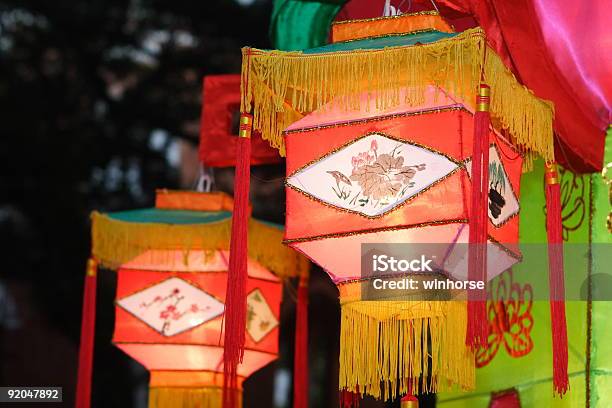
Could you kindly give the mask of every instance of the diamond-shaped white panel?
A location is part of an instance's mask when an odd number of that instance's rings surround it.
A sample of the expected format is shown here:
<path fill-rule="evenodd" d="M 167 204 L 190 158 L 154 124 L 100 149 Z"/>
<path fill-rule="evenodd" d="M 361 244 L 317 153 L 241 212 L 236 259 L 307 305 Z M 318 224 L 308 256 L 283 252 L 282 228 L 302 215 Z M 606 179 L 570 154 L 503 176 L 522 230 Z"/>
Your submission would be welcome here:
<path fill-rule="evenodd" d="M 164 336 L 173 336 L 202 324 L 222 314 L 224 310 L 224 304 L 202 290 L 180 278 L 172 277 L 148 288 L 123 298 L 117 301 L 118 305 L 133 315 Z"/>
<path fill-rule="evenodd" d="M 287 183 L 294 188 L 331 205 L 369 216 L 377 216 L 382 215 L 449 174 L 459 166 L 442 155 L 422 147 L 390 138 L 381 134 L 373 133 L 361 138 L 299 171 L 287 179 Z"/>
<path fill-rule="evenodd" d="M 246 328 L 248 333 L 255 342 L 259 342 L 278 325 L 278 321 L 260 290 L 255 288 L 247 297 L 247 320 Z"/>
<path fill-rule="evenodd" d="M 489 151 L 489 188 L 488 197 L 489 201 L 488 208 L 488 214 L 489 218 L 494 225 L 498 226 L 502 224 L 511 217 L 519 212 L 520 205 L 518 200 L 515 195 L 502 162 L 499 156 L 498 149 L 494 146 L 490 146 Z M 471 177 L 471 158 L 465 161 L 469 176 Z"/>

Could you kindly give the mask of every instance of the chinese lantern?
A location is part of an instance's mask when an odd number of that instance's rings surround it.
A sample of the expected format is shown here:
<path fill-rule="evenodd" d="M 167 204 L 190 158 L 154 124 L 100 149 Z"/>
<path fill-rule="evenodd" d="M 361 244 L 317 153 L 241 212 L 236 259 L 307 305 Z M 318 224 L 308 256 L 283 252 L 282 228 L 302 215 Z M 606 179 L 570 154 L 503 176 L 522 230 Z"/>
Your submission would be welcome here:
<path fill-rule="evenodd" d="M 221 342 L 228 255 L 227 251 L 189 251 L 187 260 L 183 251 L 165 251 L 152 256 L 176 257 L 165 262 L 149 262 L 152 255 L 146 253 L 123 265 L 118 271 L 115 330 L 112 342 L 128 355 L 142 364 L 150 373 L 149 407 L 220 407 L 222 399 L 223 371 L 223 346 Z M 256 261 L 251 260 L 248 265 L 249 273 L 247 284 L 247 347 L 242 363 L 238 367 L 238 393 L 241 393 L 242 381 L 255 371 L 276 359 L 278 348 L 278 327 L 281 287 L 279 279 Z"/>
<path fill-rule="evenodd" d="M 340 381 L 342 386 L 352 391 L 360 390 L 378 397 L 391 395 L 398 384 L 418 390 L 442 390 L 449 384 L 457 384 L 464 388 L 473 387 L 473 356 L 463 347 L 466 319 L 465 302 L 429 302 L 373 301 L 361 298 L 361 290 L 371 275 L 362 274 L 362 243 L 379 244 L 395 243 L 432 244 L 430 256 L 450 261 L 458 247 L 465 248 L 469 240 L 471 152 L 474 122 L 473 112 L 447 95 L 444 100 L 415 107 L 403 105 L 386 112 L 371 106 L 369 110 L 342 114 L 333 108 L 323 108 L 292 124 L 285 132 L 287 156 L 287 243 L 323 267 L 338 286 L 342 308 Z M 519 184 L 523 159 L 510 144 L 492 130 L 487 130 L 490 188 L 488 204 L 488 280 L 512 266 L 520 257 L 516 247 L 518 240 Z M 457 250 L 465 258 L 450 270 L 445 263 L 437 267 L 460 281 L 467 279 L 466 251 Z M 394 366 L 379 363 L 381 354 L 385 358 L 412 359 L 420 362 L 406 367 L 399 377 L 394 377 Z M 430 340 L 416 341 L 409 347 L 397 349 L 397 334 L 420 340 L 422 331 L 433 333 Z M 420 351 L 438 360 L 430 367 L 425 363 Z M 372 367 L 381 375 L 382 387 L 372 374 Z M 415 245 L 416 251 L 423 251 L 422 246 Z"/>
<path fill-rule="evenodd" d="M 342 315 L 340 365 L 340 388 L 385 399 L 399 393 L 443 390 L 454 384 L 467 388 L 473 387 L 474 363 L 470 348 L 479 346 L 487 337 L 477 326 L 486 328 L 484 301 L 470 299 L 468 313 L 464 302 L 406 301 L 371 302 L 360 298 L 360 247 L 362 243 L 476 243 L 482 248 L 488 242 L 489 251 L 476 253 L 467 268 L 454 270 L 457 277 L 472 276 L 473 269 L 484 280 L 516 262 L 518 254 L 511 246 L 517 242 L 518 186 L 522 164 L 521 153 L 527 153 L 528 164 L 535 153 L 552 160 L 552 107 L 519 84 L 494 51 L 487 47 L 483 30 L 476 28 L 457 34 L 434 29 L 353 40 L 299 52 L 267 51 L 243 48 L 242 110 L 245 123 L 287 154 L 287 243 L 324 267 L 339 287 Z M 381 172 L 373 178 L 371 166 L 378 166 Z"/>
<path fill-rule="evenodd" d="M 106 268 L 118 269 L 118 283 L 116 307 L 117 319 L 113 340 L 117 346 L 150 370 L 150 407 L 172 407 L 177 406 L 216 407 L 222 405 L 223 359 L 222 323 L 226 309 L 225 305 L 232 201 L 227 195 L 220 193 L 175 192 L 158 190 L 155 208 L 92 215 L 92 259 Z M 248 226 L 252 240 L 247 265 L 248 277 L 245 289 L 245 304 L 248 311 L 244 327 L 247 347 L 230 389 L 232 402 L 238 403 L 243 379 L 276 358 L 281 279 L 298 275 L 307 267 L 306 262 L 281 244 L 282 229 L 249 218 Z M 84 375 L 91 371 L 91 355 L 82 354 L 80 364 L 85 374 L 79 374 L 79 396 L 88 395 L 90 377 Z M 93 324 L 83 324 L 82 344 L 88 345 L 93 337 Z M 89 400 L 82 396 L 80 406 L 89 407 Z M 91 300 L 86 297 L 85 304 L 91 304 Z"/>

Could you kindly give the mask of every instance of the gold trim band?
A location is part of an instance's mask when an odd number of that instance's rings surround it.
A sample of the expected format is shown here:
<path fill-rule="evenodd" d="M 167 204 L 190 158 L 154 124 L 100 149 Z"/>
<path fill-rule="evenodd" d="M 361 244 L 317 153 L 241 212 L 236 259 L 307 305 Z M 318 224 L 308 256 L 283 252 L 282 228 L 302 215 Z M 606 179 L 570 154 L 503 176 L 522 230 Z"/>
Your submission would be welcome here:
<path fill-rule="evenodd" d="M 86 272 L 86 276 L 90 276 L 93 277 L 97 276 L 97 261 L 93 258 L 89 258 L 87 262 Z"/>
<path fill-rule="evenodd" d="M 241 138 L 251 138 L 252 129 L 253 121 L 253 115 L 246 113 L 242 113 L 240 119 L 239 134 L 237 135 Z"/>
<path fill-rule="evenodd" d="M 559 184 L 559 180 L 556 163 L 552 162 L 554 163 L 546 163 L 545 166 L 545 172 L 544 176 L 546 185 L 552 185 Z"/>

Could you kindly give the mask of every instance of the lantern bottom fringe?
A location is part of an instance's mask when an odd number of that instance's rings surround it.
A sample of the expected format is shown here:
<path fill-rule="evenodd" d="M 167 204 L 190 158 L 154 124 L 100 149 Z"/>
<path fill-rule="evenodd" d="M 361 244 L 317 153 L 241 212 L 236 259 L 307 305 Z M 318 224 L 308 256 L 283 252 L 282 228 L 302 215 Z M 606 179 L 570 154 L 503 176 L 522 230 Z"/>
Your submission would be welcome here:
<path fill-rule="evenodd" d="M 149 408 L 182 408 L 186 407 L 193 408 L 220 408 L 222 405 L 223 395 L 223 391 L 221 387 L 151 387 L 149 390 Z M 242 390 L 238 390 L 238 406 L 242 406 Z"/>
<path fill-rule="evenodd" d="M 150 263 L 166 263 L 174 261 L 174 256 L 163 250 L 181 250 L 185 252 L 185 260 L 190 250 L 228 250 L 231 236 L 231 218 L 206 224 L 177 224 L 130 222 L 114 219 L 106 215 L 95 212 L 92 215 L 92 253 L 103 267 L 114 269 L 144 253 L 151 257 Z M 309 267 L 306 259 L 281 243 L 284 235 L 283 230 L 252 219 L 248 222 L 249 238 L 248 244 L 249 256 L 271 270 L 282 279 L 298 276 Z"/>
<path fill-rule="evenodd" d="M 447 391 L 455 389 L 469 390 L 475 387 L 475 368 L 474 355 L 464 342 L 467 318 L 466 303 L 462 301 L 353 301 L 341 305 L 340 371 L 339 389 L 363 395 L 367 394 L 379 399 L 389 400 L 410 392 L 414 394 Z"/>

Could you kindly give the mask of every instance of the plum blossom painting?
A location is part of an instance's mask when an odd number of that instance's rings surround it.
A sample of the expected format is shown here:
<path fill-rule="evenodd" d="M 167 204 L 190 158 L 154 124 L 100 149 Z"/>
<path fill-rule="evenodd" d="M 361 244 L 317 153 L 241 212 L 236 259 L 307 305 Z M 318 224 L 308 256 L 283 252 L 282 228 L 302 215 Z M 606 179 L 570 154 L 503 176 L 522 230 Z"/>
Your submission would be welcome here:
<path fill-rule="evenodd" d="M 219 316 L 224 312 L 224 304 L 194 285 L 180 278 L 173 277 L 116 301 L 118 305 L 147 324 L 147 325 L 161 334 L 170 337 L 191 329 Z"/>

